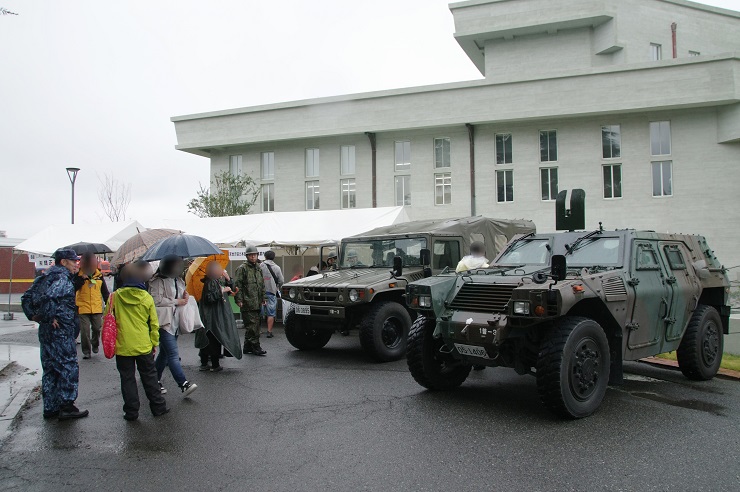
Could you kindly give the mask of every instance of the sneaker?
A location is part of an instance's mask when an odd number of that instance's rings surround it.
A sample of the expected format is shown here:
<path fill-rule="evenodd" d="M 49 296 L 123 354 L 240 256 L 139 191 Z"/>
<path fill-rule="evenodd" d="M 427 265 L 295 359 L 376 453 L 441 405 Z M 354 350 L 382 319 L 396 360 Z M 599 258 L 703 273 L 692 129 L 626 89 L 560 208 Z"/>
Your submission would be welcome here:
<path fill-rule="evenodd" d="M 195 391 L 198 387 L 196 384 L 185 381 L 181 388 L 182 394 L 183 392 L 183 397 L 187 397 Z"/>
<path fill-rule="evenodd" d="M 264 356 L 266 353 L 267 352 L 260 347 L 262 346 L 257 345 L 255 347 L 254 345 L 251 352 L 253 355 L 260 356 Z"/>
<path fill-rule="evenodd" d="M 208 364 L 201 364 L 199 367 L 199 371 L 202 372 L 209 371 L 210 368 L 209 368 Z"/>
<path fill-rule="evenodd" d="M 165 394 L 167 393 L 167 389 L 165 388 L 164 387 L 160 381 L 158 381 L 158 383 L 160 390 L 161 394 Z"/>
<path fill-rule="evenodd" d="M 91 355 L 89 354 L 83 354 L 83 359 L 90 359 L 91 357 Z"/>
<path fill-rule="evenodd" d="M 86 410 L 80 411 L 74 404 L 69 404 L 61 409 L 58 415 L 58 419 L 61 420 L 75 419 L 87 417 L 90 411 Z"/>
<path fill-rule="evenodd" d="M 211 372 L 218 372 L 223 371 L 224 368 L 221 366 L 215 366 L 210 369 Z"/>
<path fill-rule="evenodd" d="M 274 336 L 272 332 L 268 332 L 266 335 L 266 338 L 273 338 L 273 336 Z"/>

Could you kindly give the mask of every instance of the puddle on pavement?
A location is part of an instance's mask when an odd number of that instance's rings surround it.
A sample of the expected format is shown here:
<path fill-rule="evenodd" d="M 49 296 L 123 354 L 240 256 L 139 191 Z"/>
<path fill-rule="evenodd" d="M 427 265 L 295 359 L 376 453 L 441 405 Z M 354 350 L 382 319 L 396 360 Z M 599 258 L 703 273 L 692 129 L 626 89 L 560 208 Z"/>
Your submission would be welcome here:
<path fill-rule="evenodd" d="M 723 410 L 726 410 L 726 407 L 719 405 L 698 400 L 689 399 L 675 400 L 655 393 L 634 391 L 628 393 L 631 395 L 637 397 L 681 408 L 706 412 L 718 416 L 724 416 Z"/>
<path fill-rule="evenodd" d="M 39 349 L 35 347 L 7 344 L 0 344 L 0 365 L 3 369 L 0 372 L 0 410 L 4 410 L 6 403 L 11 401 L 21 389 L 30 385 L 35 385 L 41 378 L 41 366 L 39 353 Z"/>

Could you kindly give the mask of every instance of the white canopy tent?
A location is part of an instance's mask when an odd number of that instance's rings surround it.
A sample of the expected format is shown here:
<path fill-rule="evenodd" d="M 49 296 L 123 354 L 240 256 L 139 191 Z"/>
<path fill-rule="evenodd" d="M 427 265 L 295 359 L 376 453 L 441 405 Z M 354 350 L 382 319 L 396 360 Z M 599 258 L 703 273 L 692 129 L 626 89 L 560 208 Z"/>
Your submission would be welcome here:
<path fill-rule="evenodd" d="M 118 249 L 122 243 L 132 236 L 146 229 L 138 222 L 134 220 L 125 222 L 94 224 L 71 224 L 50 226 L 15 246 L 15 250 L 49 256 L 60 247 L 80 242 L 102 243 L 114 251 Z"/>
<path fill-rule="evenodd" d="M 180 230 L 186 233 L 204 237 L 217 244 L 224 245 L 236 245 L 241 242 L 257 245 L 296 246 L 316 246 L 368 231 L 375 228 L 406 222 L 410 219 L 403 207 L 384 207 L 377 208 L 318 211 L 280 212 L 227 217 L 180 219 L 167 219 L 156 222 L 146 222 L 149 227 L 165 228 Z"/>

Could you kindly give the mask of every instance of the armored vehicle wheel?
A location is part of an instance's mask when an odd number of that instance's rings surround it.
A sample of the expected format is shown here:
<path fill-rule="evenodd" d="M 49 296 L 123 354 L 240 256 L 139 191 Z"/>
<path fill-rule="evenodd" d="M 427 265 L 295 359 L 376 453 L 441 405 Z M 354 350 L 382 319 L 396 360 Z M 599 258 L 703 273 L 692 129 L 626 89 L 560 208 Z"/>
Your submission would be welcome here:
<path fill-rule="evenodd" d="M 600 406 L 606 391 L 609 377 L 610 361 L 609 345 L 605 333 L 598 323 L 588 318 L 580 317 L 563 317 L 542 342 L 536 367 L 536 373 L 538 392 L 545 407 L 560 416 L 568 418 L 581 418 L 590 415 Z"/>
<path fill-rule="evenodd" d="M 682 373 L 688 378 L 694 380 L 708 380 L 713 378 L 719 370 L 723 353 L 723 341 L 722 322 L 719 314 L 714 307 L 699 304 L 694 312 L 677 351 L 677 360 Z"/>
<path fill-rule="evenodd" d="M 421 385 L 431 390 L 449 390 L 460 386 L 467 378 L 471 370 L 471 366 L 455 360 L 451 355 L 439 352 L 444 343 L 442 339 L 434 339 L 433 334 L 435 326 L 435 321 L 420 315 L 414 322 L 409 333 L 406 357 L 409 369 L 414 379 Z"/>
<path fill-rule="evenodd" d="M 294 312 L 290 312 L 286 317 L 285 328 L 285 334 L 287 339 L 291 345 L 300 350 L 316 350 L 322 348 L 327 344 L 333 333 L 327 330 L 312 329 L 310 321 L 299 315 Z"/>
<path fill-rule="evenodd" d="M 391 301 L 381 301 L 371 307 L 364 317 L 360 325 L 359 334 L 361 345 L 374 359 L 383 362 L 401 359 L 405 353 L 408 333 L 411 323 L 410 315 L 401 304 Z"/>

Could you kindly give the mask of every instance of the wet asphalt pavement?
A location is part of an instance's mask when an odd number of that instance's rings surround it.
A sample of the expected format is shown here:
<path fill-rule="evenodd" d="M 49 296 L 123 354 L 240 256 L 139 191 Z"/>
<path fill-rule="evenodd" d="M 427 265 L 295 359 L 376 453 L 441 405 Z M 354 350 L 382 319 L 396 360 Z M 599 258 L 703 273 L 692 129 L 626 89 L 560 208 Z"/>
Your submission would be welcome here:
<path fill-rule="evenodd" d="M 404 362 L 373 364 L 360 349 L 358 338 L 335 335 L 325 350 L 312 353 L 293 350 L 278 327 L 276 338 L 262 341 L 268 357 L 245 356 L 242 360 L 225 359 L 222 373 L 200 373 L 192 336 L 181 336 L 180 347 L 186 375 L 200 386 L 190 399 L 183 399 L 168 372 L 164 379 L 171 413 L 155 420 L 147 411 L 143 391 L 141 418 L 132 424 L 123 420 L 116 367 L 100 354 L 91 361 L 81 360 L 80 406 L 90 410 L 90 418 L 68 422 L 42 421 L 40 400 L 29 404 L 12 436 L 0 450 L 0 491 L 98 490 L 144 491 L 195 490 L 339 491 L 358 490 L 631 490 L 740 491 L 740 383 L 717 379 L 704 383 L 688 382 L 676 371 L 629 363 L 626 385 L 610 389 L 598 414 L 579 421 L 559 421 L 539 405 L 534 379 L 503 368 L 474 372 L 459 391 L 431 394 L 413 382 Z M 32 334 L 16 334 L 1 342 L 33 340 Z"/>

